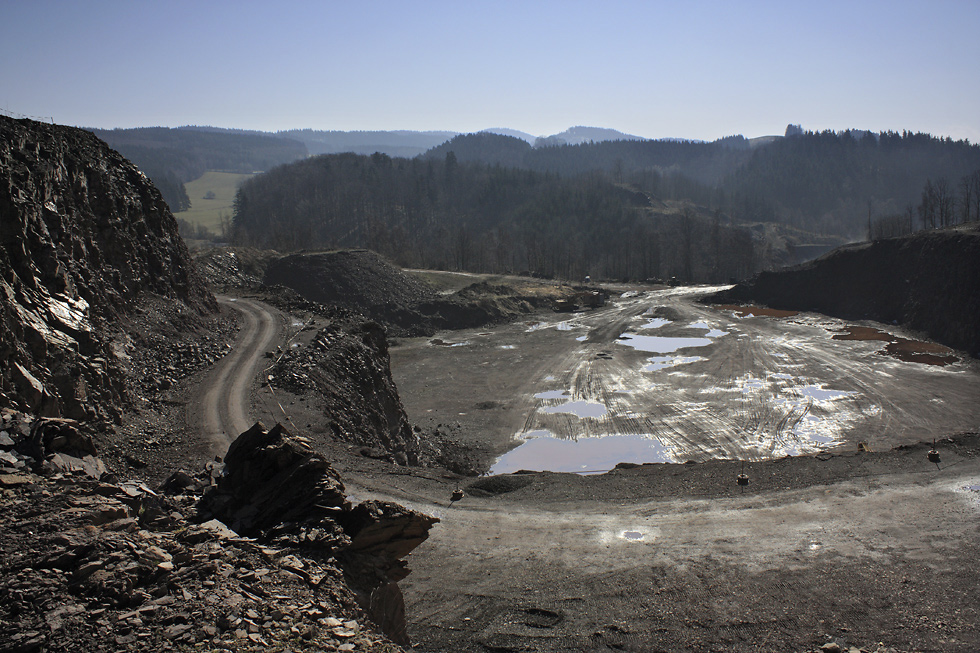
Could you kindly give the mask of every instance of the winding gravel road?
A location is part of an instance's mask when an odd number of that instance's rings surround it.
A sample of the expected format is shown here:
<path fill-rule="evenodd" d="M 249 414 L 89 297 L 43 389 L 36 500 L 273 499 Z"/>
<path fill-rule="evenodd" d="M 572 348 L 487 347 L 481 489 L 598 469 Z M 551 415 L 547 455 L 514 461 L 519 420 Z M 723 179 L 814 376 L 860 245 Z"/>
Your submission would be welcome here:
<path fill-rule="evenodd" d="M 244 324 L 229 354 L 216 364 L 209 387 L 202 400 L 202 413 L 204 434 L 222 453 L 234 438 L 252 425 L 253 421 L 249 414 L 249 392 L 259 370 L 263 355 L 272 345 L 278 335 L 278 321 L 273 309 L 258 301 L 224 296 L 217 296 L 220 304 L 239 310 L 244 317 Z"/>

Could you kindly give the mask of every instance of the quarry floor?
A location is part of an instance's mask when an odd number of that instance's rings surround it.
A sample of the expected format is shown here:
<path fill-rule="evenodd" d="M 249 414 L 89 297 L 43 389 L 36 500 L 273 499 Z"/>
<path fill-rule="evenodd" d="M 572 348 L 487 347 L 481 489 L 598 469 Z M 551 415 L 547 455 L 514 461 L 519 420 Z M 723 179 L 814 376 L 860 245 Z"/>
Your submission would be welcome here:
<path fill-rule="evenodd" d="M 499 495 L 471 492 L 461 501 L 447 506 L 452 483 L 445 479 L 353 479 L 350 490 L 365 498 L 379 493 L 443 519 L 411 559 L 413 573 L 403 582 L 413 638 L 419 650 L 806 651 L 834 640 L 843 647 L 957 651 L 980 650 L 980 574 L 972 563 L 980 545 L 980 448 L 974 435 L 939 444 L 941 464 L 930 464 L 923 441 L 978 429 L 980 388 L 977 362 L 967 358 L 946 367 L 906 361 L 879 354 L 884 342 L 833 340 L 848 324 L 820 315 L 745 316 L 693 302 L 705 289 L 672 289 L 616 298 L 608 308 L 573 314 L 552 314 L 491 330 L 450 333 L 403 342 L 392 349 L 392 369 L 411 421 L 459 422 L 459 439 L 489 448 L 500 464 L 538 440 L 552 448 L 533 449 L 503 469 L 608 469 L 616 463 L 602 452 L 607 439 L 623 446 L 614 453 L 643 462 L 703 461 L 692 465 L 652 465 L 597 475 L 527 474 L 528 485 Z M 619 337 L 624 333 L 658 337 L 643 352 Z M 668 352 L 673 337 L 699 346 Z M 703 462 L 712 458 L 750 459 L 757 462 Z M 546 412 L 566 404 L 583 413 Z M 735 481 L 740 472 L 750 477 L 744 491 Z"/>
<path fill-rule="evenodd" d="M 607 308 L 575 314 L 546 314 L 500 327 L 400 341 L 391 348 L 393 374 L 412 423 L 452 425 L 454 436 L 499 467 L 525 443 L 546 442 L 550 448 L 623 441 L 622 460 L 659 463 L 598 474 L 528 473 L 473 480 L 438 470 L 402 468 L 358 455 L 341 443 L 325 451 L 341 473 L 353 501 L 382 497 L 441 518 L 428 539 L 408 558 L 412 574 L 402 582 L 412 639 L 418 651 L 810 651 L 834 640 L 846 650 L 980 651 L 980 569 L 972 563 L 980 552 L 980 455 L 977 362 L 967 359 L 944 367 L 898 360 L 878 353 L 883 343 L 832 339 L 846 324 L 820 316 L 749 317 L 695 303 L 700 290 L 676 289 L 619 297 Z M 547 468 L 603 470 L 614 466 L 594 453 L 551 448 L 544 451 Z M 695 348 L 659 351 L 677 343 L 637 338 L 648 334 L 654 338 L 694 338 Z M 278 396 L 298 424 L 307 418 L 300 403 Z M 260 388 L 252 410 L 273 414 Z M 938 465 L 928 460 L 933 438 L 942 457 Z M 647 352 L 622 340 L 624 332 L 648 346 Z M 459 486 L 467 496 L 450 504 L 450 493 Z M 531 454 L 514 464 L 534 470 Z M 750 483 L 739 487 L 735 478 L 744 472 Z"/>

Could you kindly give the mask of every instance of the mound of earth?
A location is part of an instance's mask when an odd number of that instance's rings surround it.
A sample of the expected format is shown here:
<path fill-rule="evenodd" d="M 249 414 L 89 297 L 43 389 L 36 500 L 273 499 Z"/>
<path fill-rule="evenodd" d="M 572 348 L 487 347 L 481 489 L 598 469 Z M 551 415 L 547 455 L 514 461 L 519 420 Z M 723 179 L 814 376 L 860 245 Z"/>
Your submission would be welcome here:
<path fill-rule="evenodd" d="M 280 285 L 293 289 L 308 300 L 327 305 L 337 305 L 355 309 L 369 318 L 387 326 L 393 335 L 423 335 L 431 331 L 431 323 L 415 309 L 422 303 L 436 299 L 436 293 L 431 287 L 403 272 L 376 254 L 367 250 L 347 250 L 325 253 L 290 255 L 269 263 L 263 280 L 268 286 Z"/>
<path fill-rule="evenodd" d="M 980 357 L 980 224 L 970 224 L 944 230 L 921 232 L 910 236 L 857 244 L 840 248 L 812 262 L 778 271 L 761 273 L 751 280 L 707 299 L 713 302 L 759 302 L 775 308 L 818 312 L 847 319 L 869 319 L 887 323 L 896 323 L 923 333 L 938 342 Z"/>
<path fill-rule="evenodd" d="M 265 268 L 264 283 L 268 286 L 285 286 L 311 301 L 330 306 L 339 306 L 357 311 L 386 327 L 391 337 L 431 336 L 438 330 L 471 328 L 503 322 L 545 306 L 549 307 L 558 299 L 576 292 L 573 288 L 538 284 L 531 288 L 516 284 L 477 282 L 451 295 L 441 295 L 432 286 L 394 266 L 376 253 L 366 250 L 346 250 L 322 253 L 289 255 L 269 262 Z"/>

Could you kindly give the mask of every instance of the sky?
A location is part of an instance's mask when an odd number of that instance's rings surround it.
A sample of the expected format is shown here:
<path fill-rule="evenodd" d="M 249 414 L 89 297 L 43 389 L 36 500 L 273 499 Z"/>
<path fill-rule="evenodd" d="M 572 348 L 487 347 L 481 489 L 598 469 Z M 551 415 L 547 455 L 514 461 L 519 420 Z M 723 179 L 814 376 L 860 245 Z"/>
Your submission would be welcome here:
<path fill-rule="evenodd" d="M 736 133 L 751 137 L 783 133 L 790 122 L 815 131 L 830 129 L 906 130 L 980 142 L 980 0 L 716 1 L 526 0 L 515 2 L 397 0 L 386 1 L 110 0 L 0 0 L 0 112 L 50 119 L 60 124 L 101 128 L 200 125 L 272 131 L 296 128 L 331 130 L 440 130 L 466 132 L 505 127 L 543 136 L 577 125 L 613 128 L 647 138 L 714 139 Z"/>

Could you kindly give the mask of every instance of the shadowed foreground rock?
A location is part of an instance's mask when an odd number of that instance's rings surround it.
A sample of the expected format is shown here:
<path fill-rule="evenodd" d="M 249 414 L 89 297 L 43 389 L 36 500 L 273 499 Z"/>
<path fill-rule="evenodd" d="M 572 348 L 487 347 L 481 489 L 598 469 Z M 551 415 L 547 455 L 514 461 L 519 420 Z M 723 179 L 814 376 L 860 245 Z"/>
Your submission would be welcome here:
<path fill-rule="evenodd" d="M 177 472 L 156 492 L 140 481 L 121 482 L 104 468 L 86 428 L 73 420 L 37 418 L 0 407 L 0 547 L 0 651 L 141 652 L 207 650 L 233 651 L 363 651 L 370 653 L 402 651 L 392 640 L 406 641 L 403 600 L 395 582 L 408 573 L 401 558 L 423 541 L 435 520 L 390 504 L 372 502 L 352 508 L 343 495 L 343 486 L 324 459 L 278 427 L 269 431 L 258 425 L 239 438 L 224 476 L 210 466 L 196 474 Z M 200 489 L 212 487 L 205 505 L 220 505 L 237 516 L 227 520 L 260 537 L 280 541 L 281 547 L 236 533 L 215 519 L 196 525 L 185 519 L 201 503 Z M 298 538 L 303 529 L 337 534 L 337 539 Z"/>
<path fill-rule="evenodd" d="M 300 549 L 307 555 L 316 555 L 335 559 L 362 606 L 387 635 L 400 644 L 408 644 L 404 615 L 404 603 L 396 583 L 409 573 L 404 557 L 428 537 L 428 532 L 438 519 L 387 502 L 371 501 L 352 507 L 346 496 L 343 484 L 328 462 L 300 438 L 292 437 L 280 424 L 267 430 L 260 422 L 233 441 L 226 456 L 224 473 L 200 501 L 198 518 L 202 520 L 218 519 L 236 532 L 280 547 Z"/>

